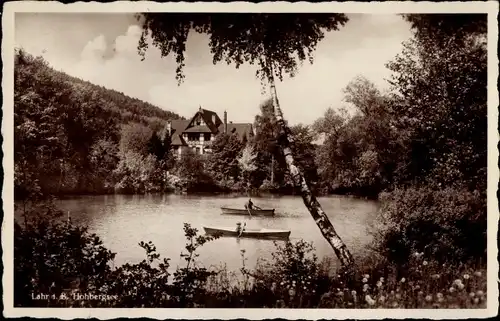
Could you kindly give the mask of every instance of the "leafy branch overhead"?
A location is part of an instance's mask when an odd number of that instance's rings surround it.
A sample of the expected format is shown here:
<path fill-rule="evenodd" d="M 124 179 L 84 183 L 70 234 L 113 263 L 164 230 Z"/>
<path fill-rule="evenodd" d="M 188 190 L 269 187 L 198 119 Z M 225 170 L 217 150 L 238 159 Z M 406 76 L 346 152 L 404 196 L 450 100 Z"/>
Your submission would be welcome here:
<path fill-rule="evenodd" d="M 293 78 L 299 66 L 307 59 L 311 64 L 313 60 L 313 53 L 319 41 L 323 39 L 326 31 L 337 30 L 349 20 L 345 14 L 331 13 L 307 13 L 301 14 L 273 13 L 142 13 L 136 16 L 143 24 L 143 30 L 138 47 L 139 53 L 144 59 L 148 46 L 147 38 L 151 36 L 153 46 L 160 50 L 163 58 L 173 53 L 177 62 L 176 77 L 180 85 L 184 80 L 185 54 L 188 36 L 191 31 L 208 34 L 209 38 L 209 45 L 214 64 L 224 61 L 228 64 L 234 64 L 237 68 L 245 63 L 258 66 L 256 75 L 261 81 L 265 80 L 272 70 L 281 81 L 286 73 Z M 266 60 L 272 62 L 269 66 Z"/>

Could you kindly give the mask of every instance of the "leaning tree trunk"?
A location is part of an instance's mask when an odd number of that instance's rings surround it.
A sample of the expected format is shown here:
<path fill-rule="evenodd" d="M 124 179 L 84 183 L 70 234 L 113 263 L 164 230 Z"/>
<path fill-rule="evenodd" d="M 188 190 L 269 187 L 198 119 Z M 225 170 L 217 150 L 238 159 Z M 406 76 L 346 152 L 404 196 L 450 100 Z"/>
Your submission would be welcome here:
<path fill-rule="evenodd" d="M 351 269 L 354 262 L 351 254 L 342 240 L 335 230 L 332 224 L 316 198 L 313 194 L 305 177 L 301 170 L 296 166 L 291 147 L 293 140 L 288 127 L 284 120 L 282 112 L 279 105 L 273 72 L 271 68 L 269 68 L 268 80 L 270 85 L 274 113 L 280 128 L 279 142 L 283 152 L 288 169 L 295 185 L 300 188 L 300 193 L 306 206 L 324 237 L 332 247 L 344 268 Z"/>

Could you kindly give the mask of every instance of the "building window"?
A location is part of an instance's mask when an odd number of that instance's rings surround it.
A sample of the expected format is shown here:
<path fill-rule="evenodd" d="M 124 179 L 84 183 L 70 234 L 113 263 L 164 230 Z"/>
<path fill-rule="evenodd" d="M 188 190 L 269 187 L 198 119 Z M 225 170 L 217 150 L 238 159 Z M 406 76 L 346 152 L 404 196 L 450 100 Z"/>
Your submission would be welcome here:
<path fill-rule="evenodd" d="M 199 139 L 199 135 L 197 134 L 191 134 L 191 133 L 187 135 L 188 137 L 188 141 L 198 141 Z"/>
<path fill-rule="evenodd" d="M 206 141 L 210 141 L 211 139 L 211 133 L 204 133 L 204 140 Z"/>
<path fill-rule="evenodd" d="M 195 125 L 200 126 L 205 125 L 205 124 L 202 117 L 200 116 L 198 116 L 195 122 Z"/>

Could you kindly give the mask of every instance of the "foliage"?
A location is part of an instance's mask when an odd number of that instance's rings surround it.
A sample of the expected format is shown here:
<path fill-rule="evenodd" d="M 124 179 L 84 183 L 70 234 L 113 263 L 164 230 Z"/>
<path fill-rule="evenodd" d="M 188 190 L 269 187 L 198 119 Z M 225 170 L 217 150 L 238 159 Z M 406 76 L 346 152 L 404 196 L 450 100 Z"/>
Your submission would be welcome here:
<path fill-rule="evenodd" d="M 177 176 L 181 178 L 180 184 L 182 192 L 193 192 L 214 191 L 214 184 L 211 177 L 206 172 L 202 156 L 195 153 L 191 149 L 187 149 L 182 152 L 182 157 L 174 169 Z"/>
<path fill-rule="evenodd" d="M 207 171 L 216 181 L 221 182 L 229 180 L 238 181 L 240 173 L 237 158 L 243 147 L 243 145 L 239 138 L 235 135 L 223 134 L 218 134 L 210 144 L 211 153 L 208 155 L 207 164 Z"/>
<path fill-rule="evenodd" d="M 290 128 L 293 139 L 292 147 L 294 152 L 295 159 L 301 168 L 307 180 L 313 185 L 317 183 L 318 179 L 317 167 L 315 161 L 316 147 L 313 143 L 314 139 L 314 134 L 310 126 L 299 124 Z"/>
<path fill-rule="evenodd" d="M 391 126 L 392 114 L 390 116 L 391 98 L 377 90 L 373 84 L 363 77 L 356 77 L 344 90 L 345 95 L 344 100 L 350 103 L 354 110 L 354 114 L 349 114 L 344 108 L 337 111 L 331 108 L 326 111 L 324 116 L 315 122 L 313 127 L 317 135 L 321 135 L 324 139 L 324 143 L 319 147 L 316 158 L 319 174 L 324 186 L 327 190 L 339 193 L 350 193 L 363 196 L 376 197 L 381 191 L 392 186 L 394 174 L 397 170 L 400 148 L 401 150 L 400 138 Z"/>
<path fill-rule="evenodd" d="M 155 133 L 149 128 L 140 124 L 136 123 L 130 123 L 122 126 L 120 136 L 120 141 L 119 145 L 121 153 L 132 152 L 145 156 L 149 154 L 149 143 L 151 138 Z"/>
<path fill-rule="evenodd" d="M 256 130 L 256 134 L 251 141 L 251 143 L 257 154 L 257 169 L 254 173 L 253 178 L 254 178 L 256 187 L 262 184 L 265 180 L 272 181 L 278 187 L 284 179 L 285 172 L 285 168 L 282 161 L 278 162 L 282 158 L 277 139 L 278 138 L 279 130 L 274 113 L 271 100 L 265 100 L 260 106 L 260 113 L 255 116 L 254 126 Z"/>
<path fill-rule="evenodd" d="M 415 251 L 424 253 L 426 257 L 432 257 L 439 262 L 449 262 L 462 261 L 473 258 L 485 259 L 487 246 L 486 233 L 486 203 L 479 192 L 472 192 L 462 189 L 447 188 L 436 190 L 426 187 L 413 187 L 404 189 L 398 189 L 381 197 L 382 206 L 376 219 L 377 225 L 375 229 L 378 235 L 378 248 L 384 255 L 389 260 L 402 264 L 407 261 L 411 253 Z"/>
<path fill-rule="evenodd" d="M 256 170 L 257 168 L 255 164 L 256 159 L 257 155 L 254 153 L 254 149 L 251 145 L 247 145 L 242 151 L 240 156 L 237 160 L 242 171 L 250 173 Z"/>
<path fill-rule="evenodd" d="M 209 43 L 214 63 L 225 62 L 229 64 L 234 64 L 236 68 L 245 63 L 260 66 L 256 73 L 257 77 L 263 79 L 268 76 L 270 67 L 261 59 L 265 55 L 272 63 L 272 68 L 281 79 L 283 74 L 294 75 L 302 62 L 307 59 L 312 63 L 313 59 L 312 54 L 318 42 L 323 39 L 325 31 L 336 30 L 347 22 L 347 17 L 343 14 L 331 14 L 309 13 L 305 14 L 249 13 L 186 13 L 182 14 L 162 13 L 142 13 L 137 17 L 143 21 L 143 32 L 138 45 L 139 51 L 143 57 L 149 45 L 146 39 L 149 34 L 153 40 L 152 44 L 160 50 L 163 58 L 173 53 L 177 63 L 176 78 L 180 83 L 185 78 L 183 73 L 186 45 L 189 32 L 193 31 L 208 34 L 210 39 Z"/>
<path fill-rule="evenodd" d="M 108 263 L 116 256 L 104 247 L 101 240 L 94 234 L 90 234 L 86 228 L 74 225 L 61 219 L 62 213 L 56 209 L 51 201 L 37 202 L 22 210 L 23 223 L 14 222 L 14 265 L 15 269 L 14 282 L 14 306 L 44 306 L 57 304 L 59 298 L 64 297 L 69 289 L 95 293 L 103 286 L 111 270 Z M 33 300 L 32 295 L 47 294 L 50 300 Z"/>
<path fill-rule="evenodd" d="M 212 271 L 208 271 L 205 267 L 198 266 L 196 259 L 199 255 L 196 250 L 205 244 L 218 238 L 218 236 L 202 235 L 198 235 L 198 230 L 185 223 L 184 226 L 184 231 L 187 242 L 185 246 L 187 253 L 182 253 L 181 257 L 185 259 L 186 263 L 186 267 L 178 268 L 174 274 L 173 287 L 174 291 L 173 296 L 177 301 L 181 307 L 191 307 L 194 302 L 198 301 L 206 295 L 206 290 L 205 286 L 209 277 L 216 273 Z"/>
<path fill-rule="evenodd" d="M 387 66 L 394 73 L 390 83 L 394 86 L 395 100 L 393 106 L 394 120 L 392 124 L 400 133 L 407 147 L 403 154 L 405 169 L 400 180 L 424 179 L 433 186 L 459 186 L 464 183 L 470 189 L 486 190 L 487 122 L 487 77 L 486 20 L 484 15 L 461 15 L 464 25 L 448 15 L 431 15 L 417 16 L 411 15 L 406 18 L 414 25 L 415 38 L 405 44 L 405 50 Z"/>
<path fill-rule="evenodd" d="M 125 193 L 138 194 L 148 192 L 158 192 L 162 185 L 160 168 L 157 167 L 157 162 L 154 155 L 150 155 L 144 156 L 137 152 L 133 151 L 128 151 L 120 154 L 120 160 L 116 168 L 113 173 L 116 182 L 115 186 L 116 192 Z"/>

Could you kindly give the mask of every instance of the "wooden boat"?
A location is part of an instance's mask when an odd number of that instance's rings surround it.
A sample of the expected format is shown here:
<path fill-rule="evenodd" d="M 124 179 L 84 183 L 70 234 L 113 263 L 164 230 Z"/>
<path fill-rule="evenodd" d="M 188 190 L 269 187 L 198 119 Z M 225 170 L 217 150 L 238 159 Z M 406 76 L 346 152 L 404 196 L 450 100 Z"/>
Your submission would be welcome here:
<path fill-rule="evenodd" d="M 253 216 L 273 216 L 275 213 L 275 209 L 250 209 L 252 210 L 244 209 L 235 209 L 231 208 L 221 207 L 222 213 L 222 214 L 235 215 L 248 215 L 249 217 L 250 213 Z"/>
<path fill-rule="evenodd" d="M 217 235 L 229 237 L 243 237 L 250 238 L 273 239 L 288 239 L 292 231 L 282 230 L 268 229 L 264 228 L 258 229 L 252 229 L 244 227 L 244 228 L 240 236 L 236 229 L 237 228 L 215 227 L 204 227 L 205 233 L 209 235 Z"/>

